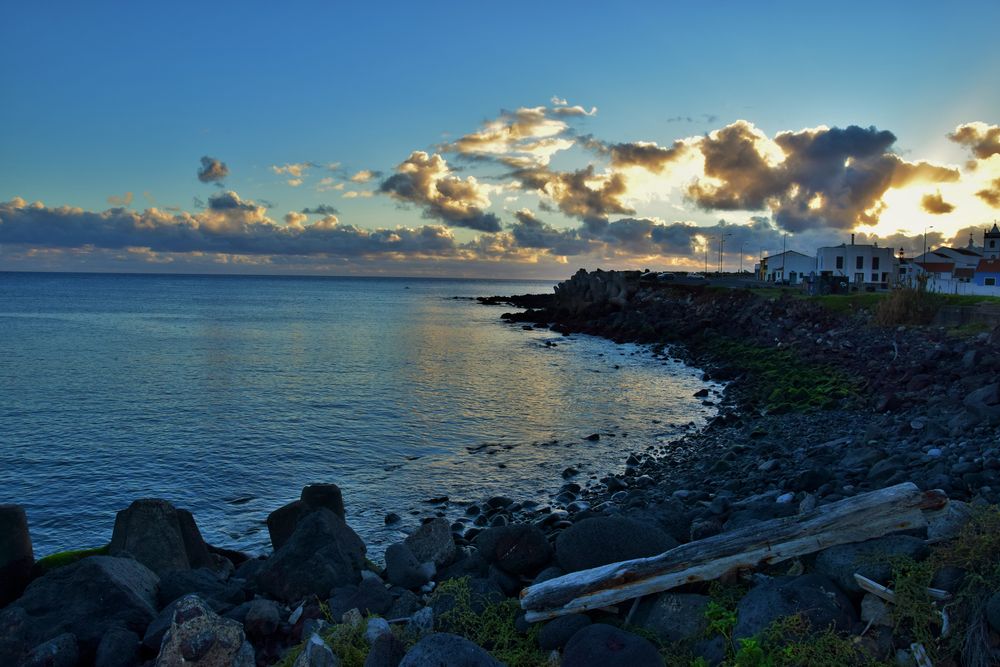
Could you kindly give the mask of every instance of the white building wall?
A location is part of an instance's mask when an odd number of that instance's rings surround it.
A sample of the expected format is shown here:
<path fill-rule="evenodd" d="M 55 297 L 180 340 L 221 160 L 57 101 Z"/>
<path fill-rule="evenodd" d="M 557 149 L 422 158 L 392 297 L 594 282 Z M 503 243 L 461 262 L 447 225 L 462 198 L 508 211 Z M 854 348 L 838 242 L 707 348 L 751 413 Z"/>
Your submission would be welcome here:
<path fill-rule="evenodd" d="M 802 283 L 816 268 L 816 259 L 793 251 L 788 251 L 780 254 L 766 257 L 767 272 L 764 279 L 770 282 L 777 282 L 788 280 L 796 284 Z M 791 277 L 794 272 L 794 281 Z"/>
<path fill-rule="evenodd" d="M 852 285 L 886 283 L 892 286 L 897 280 L 899 262 L 892 249 L 868 245 L 846 245 L 819 248 L 817 252 L 816 269 L 818 275 L 826 274 L 841 277 L 847 277 Z M 878 269 L 873 268 L 874 258 L 878 258 Z M 839 267 L 837 257 L 842 258 Z"/>

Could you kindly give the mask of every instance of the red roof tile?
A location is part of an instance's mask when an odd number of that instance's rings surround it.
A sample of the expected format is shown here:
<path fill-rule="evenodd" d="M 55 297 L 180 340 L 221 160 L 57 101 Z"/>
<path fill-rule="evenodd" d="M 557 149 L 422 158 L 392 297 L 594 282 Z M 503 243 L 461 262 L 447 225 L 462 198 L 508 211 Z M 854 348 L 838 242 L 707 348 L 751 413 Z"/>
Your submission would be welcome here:
<path fill-rule="evenodd" d="M 976 268 L 976 273 L 1000 273 L 1000 259 L 981 259 Z"/>
<path fill-rule="evenodd" d="M 954 263 L 948 262 L 918 262 L 916 263 L 927 272 L 932 273 L 949 273 L 953 271 L 955 266 Z"/>

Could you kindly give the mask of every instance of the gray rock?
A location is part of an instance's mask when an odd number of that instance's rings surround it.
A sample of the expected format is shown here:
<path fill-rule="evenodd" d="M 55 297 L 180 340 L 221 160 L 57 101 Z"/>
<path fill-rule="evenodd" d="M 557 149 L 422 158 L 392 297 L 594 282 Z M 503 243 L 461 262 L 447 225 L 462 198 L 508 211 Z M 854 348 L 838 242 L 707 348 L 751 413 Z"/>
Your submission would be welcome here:
<path fill-rule="evenodd" d="M 866 593 L 863 598 L 861 604 L 861 620 L 866 623 L 891 627 L 895 624 L 892 619 L 892 613 L 885 601 L 870 593 Z"/>
<path fill-rule="evenodd" d="M 421 601 L 419 597 L 410 590 L 396 588 L 397 593 L 394 597 L 389 610 L 385 613 L 385 617 L 391 619 L 396 619 L 410 617 L 421 608 Z"/>
<path fill-rule="evenodd" d="M 640 604 L 633 619 L 633 624 L 652 633 L 665 642 L 674 642 L 689 639 L 696 639 L 705 634 L 708 624 L 705 614 L 710 598 L 704 595 L 668 593 L 645 598 Z"/>
<path fill-rule="evenodd" d="M 922 539 L 904 535 L 891 535 L 859 543 L 840 545 L 823 550 L 816 557 L 814 568 L 817 573 L 828 576 L 845 592 L 860 595 L 861 591 L 852 575 L 858 573 L 881 584 L 886 584 L 891 575 L 891 566 L 889 560 L 894 557 L 907 556 L 918 560 L 927 556 L 929 550 Z"/>
<path fill-rule="evenodd" d="M 538 634 L 538 642 L 541 649 L 548 650 L 561 650 L 572 637 L 581 629 L 591 624 L 590 618 L 583 614 L 569 614 L 554 619 L 544 624 Z"/>
<path fill-rule="evenodd" d="M 733 634 L 734 639 L 751 637 L 761 632 L 777 619 L 796 614 L 803 615 L 813 629 L 820 631 L 832 625 L 839 631 L 847 632 L 857 619 L 852 603 L 831 579 L 819 574 L 808 574 L 797 577 L 782 577 L 773 579 L 757 585 L 744 596 L 738 605 L 737 612 L 738 619 Z"/>
<path fill-rule="evenodd" d="M 163 637 L 169 629 L 173 621 L 173 616 L 174 612 L 181 599 L 177 599 L 169 604 L 156 615 L 146 628 L 141 641 L 142 646 L 153 652 L 158 653 L 162 644 Z"/>
<path fill-rule="evenodd" d="M 117 513 L 109 552 L 111 556 L 130 555 L 159 575 L 170 570 L 180 570 L 201 567 L 215 567 L 215 561 L 211 556 L 190 512 L 175 508 L 170 502 L 160 499 L 142 499 L 134 501 L 128 508 Z"/>
<path fill-rule="evenodd" d="M 32 650 L 27 657 L 24 663 L 24 667 L 76 667 L 79 660 L 79 649 L 76 637 L 71 633 L 63 633 L 43 643 Z"/>
<path fill-rule="evenodd" d="M 406 651 L 405 647 L 401 641 L 391 634 L 379 636 L 372 645 L 368 655 L 365 660 L 364 667 L 398 667 L 405 655 Z"/>
<path fill-rule="evenodd" d="M 574 572 L 624 560 L 657 555 L 678 545 L 677 541 L 654 526 L 629 519 L 618 517 L 598 517 L 581 520 L 560 533 L 556 541 L 556 559 L 565 572 Z"/>
<path fill-rule="evenodd" d="M 138 652 L 140 644 L 140 638 L 136 633 L 120 628 L 111 628 L 103 635 L 97 650 L 95 662 L 95 667 L 130 667 L 138 663 Z"/>
<path fill-rule="evenodd" d="M 552 556 L 552 549 L 543 531 L 535 525 L 527 524 L 516 524 L 507 526 L 487 529 L 475 537 L 474 543 L 486 561 L 509 573 L 518 575 L 535 573 L 550 561 Z"/>
<path fill-rule="evenodd" d="M 994 632 L 1000 632 L 1000 591 L 992 595 L 989 599 L 986 608 L 986 615 L 988 623 Z"/>
<path fill-rule="evenodd" d="M 341 491 L 335 484 L 312 484 L 304 487 L 300 495 L 300 499 L 287 504 L 270 513 L 266 521 L 272 546 L 275 551 L 279 550 L 294 533 L 299 522 L 313 511 L 322 508 L 329 510 L 345 521 L 346 517 Z"/>
<path fill-rule="evenodd" d="M 567 642 L 561 665 L 565 667 L 661 667 L 665 664 L 655 646 L 646 639 L 607 624 L 592 624 L 581 629 Z"/>
<path fill-rule="evenodd" d="M 417 531 L 407 537 L 404 542 L 419 562 L 433 562 L 437 568 L 444 567 L 454 561 L 456 554 L 456 546 L 452 534 L 449 520 L 442 518 L 436 518 L 418 527 Z"/>
<path fill-rule="evenodd" d="M 419 588 L 431 580 L 435 572 L 432 563 L 421 563 L 405 543 L 399 543 L 388 546 L 385 553 L 386 575 L 390 583 L 409 589 L 415 589 Z"/>
<path fill-rule="evenodd" d="M 309 595 L 326 596 L 334 587 L 357 583 L 361 578 L 366 550 L 365 545 L 353 530 L 338 516 L 328 509 L 322 508 L 312 512 L 300 522 L 290 539 L 264 563 L 256 577 L 256 585 L 262 591 L 279 600 L 291 603 Z"/>
<path fill-rule="evenodd" d="M 112 627 L 122 627 L 137 633 L 142 632 L 156 614 L 156 601 L 157 575 L 136 560 L 106 556 L 92 556 L 52 571 L 31 583 L 15 605 L 24 610 L 24 637 L 33 644 L 38 644 L 65 632 L 72 632 L 76 637 L 83 653 L 93 655 L 104 634 Z"/>
<path fill-rule="evenodd" d="M 359 585 L 335 588 L 328 603 L 332 618 L 340 618 L 343 614 L 351 609 L 357 609 L 364 615 L 372 614 L 384 615 L 389 612 L 393 604 L 393 598 L 381 580 L 364 578 Z M 401 616 L 410 615 L 406 613 Z"/>
<path fill-rule="evenodd" d="M 310 637 L 300 654 L 293 664 L 293 667 L 340 667 L 341 662 L 333 653 L 318 634 L 313 633 Z"/>
<path fill-rule="evenodd" d="M 971 517 L 972 511 L 969 505 L 961 501 L 951 500 L 943 509 L 925 513 L 928 522 L 927 533 L 928 542 L 938 542 L 952 539 L 958 536 Z"/>
<path fill-rule="evenodd" d="M 211 599 L 232 604 L 239 604 L 245 601 L 245 594 L 241 585 L 230 585 L 224 581 L 212 570 L 205 568 L 174 570 L 161 573 L 160 585 L 157 598 L 160 604 L 164 606 L 186 595 L 197 594 L 203 599 Z"/>
<path fill-rule="evenodd" d="M 32 567 L 34 562 L 32 545 L 26 516 L 22 507 L 17 505 L 0 505 L 0 608 L 17 599 L 24 590 L 30 581 Z"/>
<path fill-rule="evenodd" d="M 423 638 L 408 651 L 398 667 L 501 667 L 501 663 L 494 658 L 482 648 L 462 637 L 446 633 L 433 633 Z"/>
<path fill-rule="evenodd" d="M 256 639 L 263 639 L 275 633 L 281 622 L 281 609 L 278 604 L 270 600 L 259 598 L 247 603 L 248 607 L 243 623 L 246 633 Z"/>
<path fill-rule="evenodd" d="M 219 617 L 197 596 L 192 595 L 181 599 L 175 607 L 173 621 L 165 636 L 155 663 L 156 667 L 255 667 L 255 655 L 253 649 L 246 640 L 242 626 L 237 622 Z"/>

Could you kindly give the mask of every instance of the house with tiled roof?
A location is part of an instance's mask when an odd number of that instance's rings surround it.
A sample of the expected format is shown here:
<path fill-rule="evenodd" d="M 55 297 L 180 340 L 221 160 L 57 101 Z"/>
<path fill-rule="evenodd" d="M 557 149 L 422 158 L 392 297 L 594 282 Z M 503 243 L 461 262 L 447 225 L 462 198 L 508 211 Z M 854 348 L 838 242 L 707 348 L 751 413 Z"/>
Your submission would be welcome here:
<path fill-rule="evenodd" d="M 974 284 L 982 286 L 996 286 L 1000 285 L 1000 259 L 991 259 L 983 258 L 978 264 L 975 271 L 973 279 Z"/>

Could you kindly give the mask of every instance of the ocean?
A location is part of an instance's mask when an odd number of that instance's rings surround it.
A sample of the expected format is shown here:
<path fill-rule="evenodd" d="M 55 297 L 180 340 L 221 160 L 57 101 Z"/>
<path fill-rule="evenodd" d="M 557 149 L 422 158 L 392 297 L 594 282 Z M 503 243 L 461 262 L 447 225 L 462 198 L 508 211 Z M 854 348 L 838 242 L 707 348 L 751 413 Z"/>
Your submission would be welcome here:
<path fill-rule="evenodd" d="M 471 296 L 552 291 L 552 282 L 423 279 L 0 273 L 0 503 L 18 503 L 26 508 L 37 558 L 61 550 L 99 546 L 110 541 L 115 513 L 139 497 L 161 497 L 192 511 L 207 542 L 258 553 L 270 548 L 265 522 L 268 512 L 297 497 L 303 485 L 329 481 L 342 487 L 349 522 L 376 554 L 433 510 L 426 499 L 447 494 L 456 503 L 482 500 L 496 494 L 545 502 L 564 482 L 560 473 L 569 465 L 582 471 L 578 483 L 622 469 L 628 452 L 675 439 L 715 414 L 692 394 L 706 385 L 695 368 L 656 359 L 644 348 L 581 335 L 565 337 L 546 330 L 527 331 L 499 320 L 504 308 L 481 306 Z M 404 516 L 399 525 L 385 526 L 388 511 Z M 590 433 L 603 434 L 598 442 L 583 440 Z"/>

